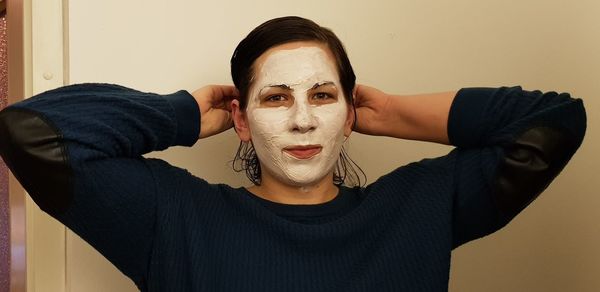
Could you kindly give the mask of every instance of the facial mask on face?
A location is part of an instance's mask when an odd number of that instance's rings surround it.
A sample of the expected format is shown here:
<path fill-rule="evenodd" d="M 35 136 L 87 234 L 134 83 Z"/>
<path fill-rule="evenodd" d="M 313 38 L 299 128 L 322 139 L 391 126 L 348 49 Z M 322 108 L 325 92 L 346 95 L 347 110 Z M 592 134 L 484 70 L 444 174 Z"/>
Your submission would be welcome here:
<path fill-rule="evenodd" d="M 316 47 L 301 47 L 296 49 L 275 51 L 267 57 L 262 66 L 256 74 L 256 79 L 249 95 L 247 112 L 252 142 L 263 169 L 280 181 L 289 185 L 304 187 L 317 183 L 332 171 L 339 156 L 344 139 L 344 126 L 347 115 L 347 105 L 335 66 L 323 49 Z M 260 107 L 260 92 L 276 85 L 284 85 L 290 87 L 293 100 L 292 105 L 276 107 Z M 310 100 L 308 94 L 314 86 L 331 82 L 338 89 L 337 101 L 327 104 L 316 104 Z"/>

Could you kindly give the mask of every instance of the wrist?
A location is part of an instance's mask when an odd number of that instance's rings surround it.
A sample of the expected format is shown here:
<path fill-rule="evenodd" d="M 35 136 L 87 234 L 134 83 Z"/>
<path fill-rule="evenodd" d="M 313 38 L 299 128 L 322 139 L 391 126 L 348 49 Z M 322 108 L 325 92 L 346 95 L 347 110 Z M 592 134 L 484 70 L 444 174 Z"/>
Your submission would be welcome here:
<path fill-rule="evenodd" d="M 172 146 L 178 145 L 181 146 L 192 146 L 198 139 L 200 131 L 200 111 L 196 100 L 189 92 L 182 90 L 178 91 L 178 92 L 165 96 L 166 99 L 170 104 L 174 111 L 174 119 L 176 123 L 176 133 Z"/>

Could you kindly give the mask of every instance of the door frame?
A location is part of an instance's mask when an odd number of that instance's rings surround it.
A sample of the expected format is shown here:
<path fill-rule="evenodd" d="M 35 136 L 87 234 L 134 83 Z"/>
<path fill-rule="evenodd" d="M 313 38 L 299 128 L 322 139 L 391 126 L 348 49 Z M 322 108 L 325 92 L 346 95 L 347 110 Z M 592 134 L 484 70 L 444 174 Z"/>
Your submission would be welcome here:
<path fill-rule="evenodd" d="M 9 79 L 9 103 L 17 102 L 31 96 L 66 84 L 68 68 L 67 46 L 68 34 L 67 18 L 68 12 L 68 0 L 12 0 L 7 2 L 7 19 Z M 9 192 L 11 240 L 11 271 L 10 292 L 35 292 L 39 291 L 58 292 L 67 291 L 66 282 L 66 228 L 61 224 L 40 210 L 30 198 L 11 173 L 9 180 Z"/>

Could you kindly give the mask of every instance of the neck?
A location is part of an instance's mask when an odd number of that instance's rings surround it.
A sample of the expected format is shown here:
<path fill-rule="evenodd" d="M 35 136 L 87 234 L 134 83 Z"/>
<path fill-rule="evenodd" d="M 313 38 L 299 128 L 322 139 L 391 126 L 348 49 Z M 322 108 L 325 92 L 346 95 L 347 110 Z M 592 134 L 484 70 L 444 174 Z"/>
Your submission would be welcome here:
<path fill-rule="evenodd" d="M 264 199 L 275 202 L 284 204 L 301 205 L 311 205 L 324 203 L 329 201 L 336 197 L 339 189 L 333 184 L 333 174 L 328 175 L 319 181 L 313 184 L 300 186 L 290 185 L 281 182 L 267 174 L 263 173 L 260 185 L 249 187 L 248 190 L 255 195 Z"/>

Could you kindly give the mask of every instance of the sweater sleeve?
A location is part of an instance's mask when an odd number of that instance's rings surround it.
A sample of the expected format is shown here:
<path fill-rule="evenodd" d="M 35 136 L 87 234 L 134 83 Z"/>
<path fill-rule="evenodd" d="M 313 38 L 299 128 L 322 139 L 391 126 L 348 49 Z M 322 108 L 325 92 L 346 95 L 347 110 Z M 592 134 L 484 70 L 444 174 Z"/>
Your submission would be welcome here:
<path fill-rule="evenodd" d="M 586 125 L 586 116 L 582 100 L 573 98 L 567 93 L 559 94 L 555 92 L 526 91 L 519 87 L 504 88 L 466 88 L 458 92 L 451 107 L 448 125 L 448 133 L 451 143 L 458 147 L 454 152 L 456 159 L 455 172 L 455 191 L 453 219 L 453 247 L 489 234 L 504 226 L 538 196 L 560 172 L 581 144 L 585 133 Z"/>
<path fill-rule="evenodd" d="M 178 145 L 192 146 L 198 138 L 200 120 L 198 107 L 193 97 L 184 90 L 168 95 L 145 93 L 116 85 L 104 84 L 79 84 L 60 88 L 45 92 L 0 111 L 0 154 L 14 174 L 40 208 L 70 228 L 99 251 L 141 288 L 144 284 L 154 236 L 157 190 L 153 176 L 155 168 L 168 166 L 142 157 L 146 153 Z"/>

